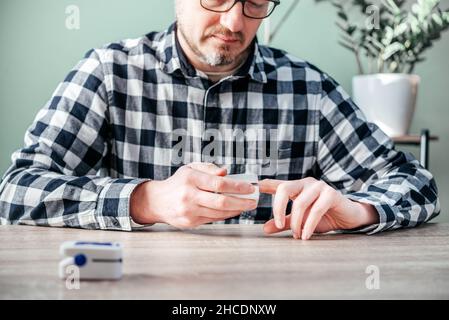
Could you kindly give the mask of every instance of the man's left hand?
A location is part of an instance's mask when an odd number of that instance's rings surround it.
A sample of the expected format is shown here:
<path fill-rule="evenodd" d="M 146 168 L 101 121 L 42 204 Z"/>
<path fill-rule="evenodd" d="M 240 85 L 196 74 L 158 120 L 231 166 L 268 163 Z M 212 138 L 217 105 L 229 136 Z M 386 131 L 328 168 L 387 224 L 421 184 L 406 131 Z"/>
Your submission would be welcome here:
<path fill-rule="evenodd" d="M 378 223 L 379 217 L 376 209 L 371 205 L 353 201 L 347 198 L 342 194 L 324 182 L 310 177 L 299 180 L 286 181 L 267 179 L 259 182 L 260 192 L 274 195 L 273 206 L 273 214 L 274 218 L 264 224 L 264 232 L 270 234 L 290 229 L 292 230 L 294 239 L 299 239 L 308 240 L 314 232 L 322 233 L 334 230 L 349 229 L 358 228 L 367 225 Z M 286 216 L 286 210 L 289 199 L 293 201 L 291 213 Z"/>

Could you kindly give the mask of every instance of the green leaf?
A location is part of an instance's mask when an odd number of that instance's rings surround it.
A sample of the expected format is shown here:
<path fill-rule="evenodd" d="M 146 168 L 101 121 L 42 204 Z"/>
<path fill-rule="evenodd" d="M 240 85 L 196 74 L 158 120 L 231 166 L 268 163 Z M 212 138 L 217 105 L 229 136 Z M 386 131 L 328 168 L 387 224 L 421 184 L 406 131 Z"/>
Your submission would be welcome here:
<path fill-rule="evenodd" d="M 382 50 L 384 49 L 384 45 L 376 39 L 375 38 L 371 36 L 367 36 L 367 40 L 376 47 Z"/>
<path fill-rule="evenodd" d="M 352 25 L 348 26 L 348 27 L 346 31 L 348 34 L 349 35 L 351 36 L 357 29 L 357 27 L 353 25 Z"/>
<path fill-rule="evenodd" d="M 422 21 L 421 24 L 422 28 L 424 32 L 429 32 L 429 23 L 426 21 Z"/>
<path fill-rule="evenodd" d="M 408 39 L 407 39 L 404 44 L 404 46 L 407 50 L 408 49 L 411 47 L 412 42 Z"/>
<path fill-rule="evenodd" d="M 356 50 L 353 45 L 343 42 L 345 41 L 339 40 L 338 39 L 338 43 L 345 48 L 353 52 L 356 52 Z"/>
<path fill-rule="evenodd" d="M 433 21 L 435 21 L 435 23 L 441 27 L 444 25 L 443 21 L 440 16 L 441 15 L 439 15 L 435 13 L 433 13 L 432 16 Z"/>
<path fill-rule="evenodd" d="M 343 11 L 339 11 L 337 14 L 339 17 L 345 21 L 349 20 L 348 19 L 348 17 Z"/>
<path fill-rule="evenodd" d="M 389 58 L 395 54 L 400 51 L 405 50 L 405 46 L 398 42 L 395 42 L 386 47 L 382 55 L 382 58 L 384 61 L 389 59 Z"/>
<path fill-rule="evenodd" d="M 367 52 L 370 56 L 377 57 L 379 56 L 380 52 L 381 51 L 377 48 L 373 46 L 369 43 L 365 43 L 363 46 L 363 47 Z"/>
<path fill-rule="evenodd" d="M 395 72 L 396 71 L 398 67 L 398 63 L 396 61 L 392 61 L 389 65 L 388 69 L 392 72 Z"/>
<path fill-rule="evenodd" d="M 395 15 L 399 14 L 400 13 L 400 9 L 399 8 L 393 0 L 382 0 L 381 2 L 386 6 L 389 11 Z"/>
<path fill-rule="evenodd" d="M 331 5 L 339 9 L 342 9 L 343 8 L 341 4 L 337 1 L 331 1 Z M 319 2 L 323 0 L 315 0 Z"/>
<path fill-rule="evenodd" d="M 385 33 L 384 37 L 381 41 L 383 45 L 388 46 L 391 42 L 393 38 L 394 34 L 394 32 L 392 28 L 388 26 L 385 29 Z"/>
<path fill-rule="evenodd" d="M 318 2 L 328 1 L 334 6 L 338 19 L 338 27 L 343 31 L 339 44 L 353 52 L 357 55 L 361 54 L 376 63 L 378 70 L 389 70 L 393 72 L 411 72 L 417 63 L 423 61 L 422 55 L 424 51 L 431 48 L 436 41 L 440 39 L 443 32 L 449 28 L 449 10 L 439 8 L 441 0 L 416 0 L 411 5 L 409 0 L 314 0 Z M 379 23 L 378 28 L 372 28 L 366 21 L 366 8 L 371 5 L 379 5 Z M 360 24 L 349 15 L 349 9 L 354 8 L 358 10 L 356 17 L 359 17 Z"/>
<path fill-rule="evenodd" d="M 407 31 L 408 29 L 408 25 L 406 23 L 402 23 L 398 25 L 394 28 L 394 37 L 397 37 L 401 35 Z"/>
<path fill-rule="evenodd" d="M 442 14 L 442 18 L 448 23 L 449 23 L 449 12 L 443 12 Z"/>
<path fill-rule="evenodd" d="M 416 4 L 413 4 L 411 8 L 412 12 L 418 16 L 420 15 L 421 11 L 421 9 L 419 5 L 415 3 Z"/>
<path fill-rule="evenodd" d="M 410 18 L 409 16 L 409 21 L 412 32 L 415 35 L 419 35 L 417 34 L 421 33 L 421 29 L 419 27 L 419 23 L 416 17 L 412 16 Z"/>

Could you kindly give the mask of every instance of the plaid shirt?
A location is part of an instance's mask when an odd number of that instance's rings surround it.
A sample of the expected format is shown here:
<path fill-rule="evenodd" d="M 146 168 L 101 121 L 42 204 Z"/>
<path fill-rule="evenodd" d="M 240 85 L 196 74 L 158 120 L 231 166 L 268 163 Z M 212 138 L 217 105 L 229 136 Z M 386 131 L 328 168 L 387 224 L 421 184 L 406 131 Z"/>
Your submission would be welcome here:
<path fill-rule="evenodd" d="M 362 113 L 338 83 L 314 66 L 282 51 L 259 45 L 255 39 L 252 45 L 253 52 L 238 72 L 215 83 L 210 82 L 206 75 L 189 64 L 176 39 L 176 23 L 163 32 L 151 33 L 136 40 L 126 40 L 89 51 L 57 88 L 49 102 L 38 114 L 25 136 L 25 146 L 12 155 L 12 165 L 4 175 L 0 189 L 0 224 L 22 224 L 77 227 L 91 229 L 132 230 L 134 226 L 129 213 L 130 195 L 137 185 L 149 179 L 167 179 L 184 163 L 174 163 L 173 148 L 178 141 L 172 134 L 181 128 L 186 132 L 190 147 L 185 153 L 190 161 L 205 161 L 204 150 L 210 142 L 205 134 L 206 130 L 249 129 L 277 129 L 275 170 L 257 153 L 259 136 L 246 137 L 243 161 L 227 152 L 220 163 L 231 173 L 256 172 L 260 179 L 269 178 L 289 180 L 311 176 L 324 181 L 352 200 L 372 204 L 379 213 L 381 223 L 356 230 L 346 231 L 375 233 L 383 230 L 417 226 L 439 214 L 440 208 L 435 180 L 411 155 L 395 151 L 391 140 L 375 125 L 366 121 Z M 226 222 L 259 223 L 271 219 L 271 196 L 261 195 L 258 208 Z M 226 144 L 228 137 L 223 135 L 221 143 Z"/>

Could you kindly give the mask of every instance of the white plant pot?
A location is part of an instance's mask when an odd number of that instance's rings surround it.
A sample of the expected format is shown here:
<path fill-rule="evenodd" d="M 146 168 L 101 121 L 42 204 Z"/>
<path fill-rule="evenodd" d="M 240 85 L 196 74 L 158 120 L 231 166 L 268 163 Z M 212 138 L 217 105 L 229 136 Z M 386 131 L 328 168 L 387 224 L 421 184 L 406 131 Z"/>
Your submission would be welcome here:
<path fill-rule="evenodd" d="M 415 110 L 418 86 L 420 81 L 420 77 L 416 75 L 404 74 L 385 73 L 378 74 L 353 76 L 353 100 L 364 113 L 368 121 L 375 123 L 382 130 L 391 137 L 399 136 L 408 134 Z"/>

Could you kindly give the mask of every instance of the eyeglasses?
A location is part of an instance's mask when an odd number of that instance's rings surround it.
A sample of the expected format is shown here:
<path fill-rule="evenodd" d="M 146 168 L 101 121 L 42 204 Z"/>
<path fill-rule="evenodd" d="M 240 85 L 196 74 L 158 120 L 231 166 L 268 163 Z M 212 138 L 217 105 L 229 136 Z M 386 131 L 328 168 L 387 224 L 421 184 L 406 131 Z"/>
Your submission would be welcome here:
<path fill-rule="evenodd" d="M 228 12 L 230 10 L 239 2 L 242 2 L 242 7 L 243 15 L 249 18 L 258 19 L 262 19 L 266 18 L 271 15 L 274 10 L 276 6 L 280 4 L 280 0 L 200 0 L 201 5 L 204 9 L 215 12 L 220 13 Z"/>

